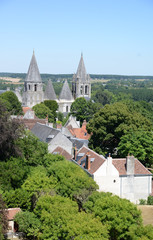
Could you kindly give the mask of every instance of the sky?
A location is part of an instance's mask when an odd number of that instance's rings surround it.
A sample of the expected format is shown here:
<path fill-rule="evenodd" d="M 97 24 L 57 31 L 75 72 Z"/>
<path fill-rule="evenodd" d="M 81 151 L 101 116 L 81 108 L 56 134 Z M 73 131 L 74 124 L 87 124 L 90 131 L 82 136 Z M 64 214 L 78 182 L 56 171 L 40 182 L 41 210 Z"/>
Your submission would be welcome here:
<path fill-rule="evenodd" d="M 76 72 L 82 51 L 87 73 L 92 74 L 109 74 L 132 75 L 148 75 L 153 76 L 153 0 L 0 0 L 0 72 L 8 72 L 27 73 L 32 55 L 34 49 L 40 73 L 61 74 L 70 74 Z"/>

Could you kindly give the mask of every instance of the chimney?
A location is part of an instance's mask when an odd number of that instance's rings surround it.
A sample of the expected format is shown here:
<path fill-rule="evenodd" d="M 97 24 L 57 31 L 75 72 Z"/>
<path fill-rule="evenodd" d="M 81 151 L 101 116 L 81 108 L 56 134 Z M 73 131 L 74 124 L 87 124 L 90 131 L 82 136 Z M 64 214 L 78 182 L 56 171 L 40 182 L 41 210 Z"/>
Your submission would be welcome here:
<path fill-rule="evenodd" d="M 112 173 L 112 158 L 110 153 L 109 152 L 109 157 L 107 157 L 107 175 L 111 175 Z"/>
<path fill-rule="evenodd" d="M 86 157 L 85 168 L 88 170 L 90 170 L 90 156 L 88 152 L 87 151 Z"/>
<path fill-rule="evenodd" d="M 127 175 L 134 175 L 135 161 L 135 160 L 134 156 L 127 156 L 126 159 L 126 167 Z"/>
<path fill-rule="evenodd" d="M 76 162 L 77 154 L 77 150 L 76 145 L 75 143 L 74 152 L 74 159 Z"/>

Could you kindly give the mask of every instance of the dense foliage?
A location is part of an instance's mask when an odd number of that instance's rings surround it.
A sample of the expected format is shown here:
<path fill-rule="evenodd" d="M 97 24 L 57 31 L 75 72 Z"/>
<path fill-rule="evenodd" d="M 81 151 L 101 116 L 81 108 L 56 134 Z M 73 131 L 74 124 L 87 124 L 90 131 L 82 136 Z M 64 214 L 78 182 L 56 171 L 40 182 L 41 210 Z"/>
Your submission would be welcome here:
<path fill-rule="evenodd" d="M 85 98 L 81 97 L 79 98 L 78 98 L 72 103 L 71 108 L 71 113 L 74 117 L 75 115 L 78 121 L 79 120 L 81 123 L 82 125 L 84 119 L 85 120 L 88 122 L 95 113 L 102 107 L 101 104 L 97 104 L 91 101 L 92 100 L 88 101 Z"/>
<path fill-rule="evenodd" d="M 12 115 L 21 115 L 23 113 L 22 110 L 21 104 L 18 99 L 16 95 L 11 91 L 7 91 L 5 92 L 1 94 L 0 93 L 0 98 L 3 102 L 4 100 L 5 105 L 7 108 L 7 109 L 11 114 Z"/>
<path fill-rule="evenodd" d="M 47 119 L 48 117 L 48 121 L 53 123 L 54 121 L 54 115 L 52 111 L 43 103 L 39 103 L 41 104 L 36 104 L 35 107 L 34 105 L 32 109 L 34 110 L 36 116 L 41 119 Z"/>

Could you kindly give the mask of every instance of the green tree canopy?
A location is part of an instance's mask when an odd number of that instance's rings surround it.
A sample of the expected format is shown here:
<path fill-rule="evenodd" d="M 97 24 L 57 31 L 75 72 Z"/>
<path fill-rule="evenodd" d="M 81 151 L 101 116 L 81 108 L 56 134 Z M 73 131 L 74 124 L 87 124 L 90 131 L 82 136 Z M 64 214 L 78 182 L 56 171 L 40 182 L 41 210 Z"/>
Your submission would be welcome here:
<path fill-rule="evenodd" d="M 80 195 L 84 196 L 84 191 L 88 190 L 88 195 L 92 193 L 91 192 L 97 189 L 98 187 L 96 183 L 94 182 L 92 178 L 91 178 L 78 166 L 73 163 L 66 160 L 61 162 L 53 163 L 49 169 L 48 170 L 49 175 L 53 176 L 57 179 L 57 183 L 56 187 L 57 193 L 63 196 L 68 197 L 73 197 L 79 195 L 80 197 Z"/>
<path fill-rule="evenodd" d="M 17 140 L 17 146 L 19 147 L 22 152 L 22 156 L 26 165 L 33 166 L 42 165 L 43 163 L 43 158 L 48 152 L 48 148 L 47 143 L 41 142 L 33 133 L 29 131 L 25 131 L 24 135 L 25 136 Z"/>
<path fill-rule="evenodd" d="M 4 238 L 4 232 L 5 234 L 8 228 L 8 224 L 7 213 L 6 207 L 1 194 L 0 195 L 0 239 L 3 240 Z"/>
<path fill-rule="evenodd" d="M 9 114 L 7 112 L 4 104 L 0 99 L 0 160 L 3 161 L 10 157 L 11 156 L 19 156 L 21 153 L 18 147 L 15 142 L 20 136 L 21 138 L 23 128 L 22 124 L 16 119 L 11 119 Z"/>
<path fill-rule="evenodd" d="M 153 148 L 152 150 L 153 142 L 153 133 L 150 131 L 143 131 L 139 130 L 137 131 L 133 131 L 126 134 L 121 137 L 121 140 L 118 146 L 118 156 L 122 157 L 126 157 L 128 154 L 132 154 L 133 155 L 140 160 L 143 164 L 147 166 L 151 166 L 153 163 Z"/>
<path fill-rule="evenodd" d="M 52 111 L 43 103 L 39 103 L 41 104 L 36 104 L 35 107 L 34 105 L 32 109 L 34 110 L 36 116 L 41 119 L 44 119 L 48 117 L 48 121 L 50 122 L 54 122 L 54 115 Z"/>
<path fill-rule="evenodd" d="M 57 113 L 56 112 L 58 109 L 58 103 L 54 100 L 45 100 L 44 103 L 52 112 L 54 116 L 55 119 L 57 117 Z"/>
<path fill-rule="evenodd" d="M 6 105 L 7 109 L 12 115 L 16 115 L 23 114 L 21 104 L 18 99 L 16 95 L 11 91 L 7 91 L 5 92 L 0 95 L 0 99 L 4 100 L 6 101 Z"/>
<path fill-rule="evenodd" d="M 130 111 L 128 106 L 122 102 L 118 102 L 111 105 L 107 105 L 94 115 L 87 126 L 87 132 L 92 133 L 91 137 L 89 141 L 89 145 L 93 150 L 94 148 L 97 152 L 101 152 L 104 154 L 109 152 L 112 153 L 116 150 L 120 141 L 121 137 L 125 134 L 130 131 L 136 131 L 139 129 L 148 130 L 149 132 L 152 127 L 152 125 L 150 121 L 141 114 L 135 111 Z"/>
<path fill-rule="evenodd" d="M 128 240 L 129 238 L 128 239 L 129 228 L 133 225 L 138 226 L 142 226 L 142 220 L 140 211 L 137 209 L 136 205 L 132 204 L 128 200 L 119 198 L 118 196 L 114 196 L 110 193 L 104 193 L 94 192 L 89 198 L 87 202 L 84 205 L 85 210 L 90 213 L 94 213 L 95 216 L 100 218 L 100 219 L 102 223 L 107 225 L 109 230 L 110 239 L 113 240 Z"/>
<path fill-rule="evenodd" d="M 83 213 L 78 212 L 78 208 L 76 203 L 70 199 L 59 196 L 42 196 L 38 201 L 36 206 L 35 211 L 36 216 L 40 219 L 41 223 L 41 227 L 42 235 L 40 235 L 40 239 L 62 239 L 60 240 L 67 239 L 73 239 L 77 240 L 82 239 L 98 240 L 99 239 L 108 240 L 107 228 L 103 226 L 99 220 L 95 218 L 90 214 Z"/>
<path fill-rule="evenodd" d="M 24 211 L 26 212 L 21 212 L 17 213 L 15 217 L 15 221 L 18 223 L 19 227 L 19 231 L 24 232 L 26 235 L 26 239 L 30 239 L 29 240 L 33 239 L 34 240 L 39 238 L 37 238 L 39 235 L 41 224 L 39 220 L 35 215 L 33 212 Z"/>
<path fill-rule="evenodd" d="M 88 102 L 85 98 L 81 97 L 79 98 L 78 98 L 73 102 L 71 106 L 71 110 L 70 110 L 72 115 L 77 117 L 77 121 L 78 119 L 82 124 L 84 119 L 85 120 L 88 122 L 92 117 L 102 106 L 100 104 L 92 102 L 91 100 L 89 101 Z"/>

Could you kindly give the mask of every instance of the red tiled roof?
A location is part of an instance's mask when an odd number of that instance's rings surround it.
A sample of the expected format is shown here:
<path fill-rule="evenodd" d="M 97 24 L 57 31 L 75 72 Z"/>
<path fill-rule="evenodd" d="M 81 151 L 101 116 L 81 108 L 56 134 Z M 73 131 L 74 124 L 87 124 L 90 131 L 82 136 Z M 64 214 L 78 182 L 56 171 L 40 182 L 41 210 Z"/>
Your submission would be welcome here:
<path fill-rule="evenodd" d="M 94 161 L 91 161 L 90 166 L 90 170 L 87 171 L 92 174 L 96 172 L 98 169 L 106 160 L 103 156 L 101 156 L 95 152 L 85 146 L 84 146 L 78 151 L 77 156 L 78 160 L 78 164 L 83 166 L 82 167 L 86 166 L 85 165 L 85 160 L 84 162 L 82 165 L 81 163 L 83 159 L 84 161 L 86 157 L 87 153 L 90 157 L 90 158 L 94 158 Z M 121 175 L 127 175 L 126 168 L 126 158 L 121 158 L 117 159 L 113 159 L 112 162 L 115 168 L 118 170 L 120 176 Z M 146 168 L 145 167 L 139 160 L 135 159 L 135 169 L 134 174 L 137 175 L 152 175 L 150 171 Z M 84 155 L 79 159 L 78 153 L 84 153 Z"/>
<path fill-rule="evenodd" d="M 126 172 L 126 158 L 120 158 L 118 159 L 113 159 L 112 164 L 113 162 L 113 164 L 119 172 L 119 175 L 124 175 L 128 174 Z M 146 169 L 144 165 L 143 167 L 143 165 L 139 160 L 135 159 L 135 163 L 134 174 L 137 175 L 146 175 L 150 174 L 151 176 L 151 172 L 147 170 L 147 167 Z"/>
<path fill-rule="evenodd" d="M 7 208 L 8 215 L 7 216 L 8 220 L 13 220 L 16 214 L 22 210 L 19 208 L 9 208 L 8 210 Z"/>
<path fill-rule="evenodd" d="M 68 160 L 70 160 L 72 157 L 67 151 L 60 147 L 55 148 L 57 149 L 53 149 L 55 150 L 51 153 L 58 153 L 58 154 L 63 156 Z"/>
<path fill-rule="evenodd" d="M 42 124 L 46 124 L 46 119 L 21 119 L 21 121 L 25 126 L 27 129 L 31 130 L 37 122 L 41 123 Z"/>
<path fill-rule="evenodd" d="M 30 107 L 22 107 L 22 109 L 24 113 L 25 114 L 28 110 L 32 110 L 31 109 Z"/>
<path fill-rule="evenodd" d="M 94 160 L 95 161 L 91 162 L 90 166 L 90 170 L 87 171 L 92 174 L 97 171 L 100 166 L 106 161 L 104 157 L 102 156 L 101 156 L 92 150 L 88 148 L 85 146 L 84 146 L 78 151 L 77 156 L 80 153 L 84 153 L 84 156 L 83 157 L 79 159 L 78 163 L 79 165 L 81 164 L 81 160 L 83 160 L 86 156 L 87 152 L 88 154 L 91 157 L 89 158 L 94 158 Z M 86 164 L 81 165 L 84 167 L 85 165 Z"/>
<path fill-rule="evenodd" d="M 82 139 L 88 140 L 90 138 L 90 134 L 87 133 L 86 126 L 87 124 L 85 120 L 84 121 L 81 128 L 72 128 L 72 126 L 70 125 L 67 127 L 71 134 L 77 138 Z"/>

